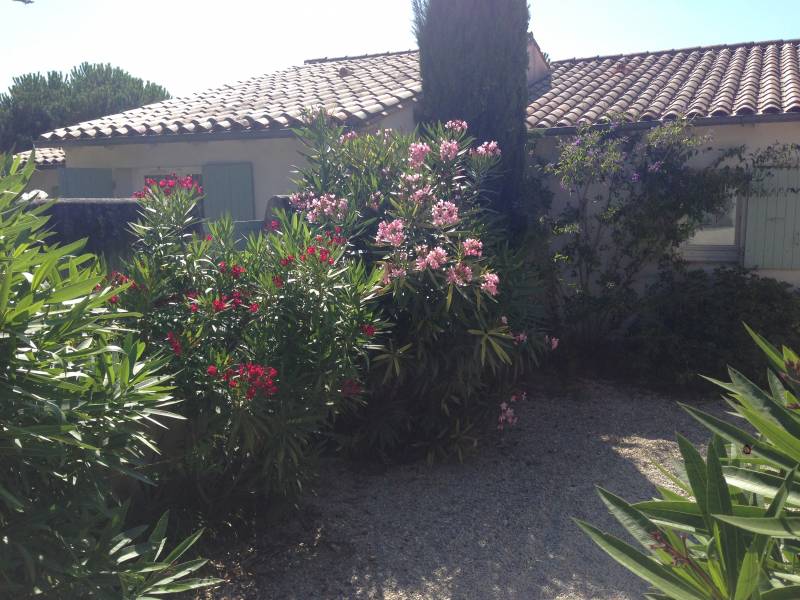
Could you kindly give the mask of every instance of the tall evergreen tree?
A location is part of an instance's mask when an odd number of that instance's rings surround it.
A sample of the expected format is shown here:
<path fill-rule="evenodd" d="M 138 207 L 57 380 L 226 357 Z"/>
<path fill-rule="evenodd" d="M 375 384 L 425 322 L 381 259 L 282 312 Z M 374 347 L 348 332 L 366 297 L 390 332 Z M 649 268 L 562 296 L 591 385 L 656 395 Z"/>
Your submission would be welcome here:
<path fill-rule="evenodd" d="M 419 117 L 423 121 L 446 121 L 450 119 L 468 120 L 471 134 L 480 139 L 495 139 L 501 144 L 503 177 L 498 183 L 495 207 L 506 214 L 512 214 L 521 194 L 525 159 L 525 112 L 528 100 L 527 73 L 528 58 L 527 51 L 529 15 L 527 0 L 413 0 L 414 28 L 419 48 L 422 83 L 422 98 Z"/>
<path fill-rule="evenodd" d="M 32 73 L 15 77 L 8 92 L 0 94 L 0 152 L 28 150 L 36 138 L 46 131 L 170 98 L 166 89 L 156 84 L 134 77 L 122 69 L 106 64 L 95 64 L 83 63 L 66 74 L 54 71 L 45 74 Z"/>

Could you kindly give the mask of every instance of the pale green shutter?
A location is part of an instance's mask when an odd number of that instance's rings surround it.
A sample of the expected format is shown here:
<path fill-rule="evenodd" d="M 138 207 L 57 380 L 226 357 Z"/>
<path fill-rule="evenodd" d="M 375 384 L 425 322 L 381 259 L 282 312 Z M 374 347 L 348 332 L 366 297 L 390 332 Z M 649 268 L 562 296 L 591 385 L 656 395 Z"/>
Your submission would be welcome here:
<path fill-rule="evenodd" d="M 763 181 L 754 186 L 757 188 L 748 200 L 745 234 L 744 263 L 746 267 L 766 269 L 800 269 L 800 189 L 800 168 L 770 168 Z"/>
<path fill-rule="evenodd" d="M 64 168 L 59 171 L 59 185 L 58 196 L 66 198 L 106 198 L 113 197 L 113 181 L 111 169 L 91 168 Z"/>
<path fill-rule="evenodd" d="M 203 188 L 205 197 L 203 201 L 203 212 L 206 219 L 215 220 L 228 213 L 234 221 L 249 221 L 254 219 L 254 200 L 252 163 L 216 163 L 204 165 L 203 170 Z"/>

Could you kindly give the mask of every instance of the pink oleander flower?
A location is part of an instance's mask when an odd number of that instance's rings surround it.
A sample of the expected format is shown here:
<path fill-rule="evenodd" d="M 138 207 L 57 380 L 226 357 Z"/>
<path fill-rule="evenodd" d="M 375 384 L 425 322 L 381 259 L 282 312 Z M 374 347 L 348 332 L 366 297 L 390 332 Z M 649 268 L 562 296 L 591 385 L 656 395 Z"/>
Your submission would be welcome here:
<path fill-rule="evenodd" d="M 463 263 L 459 263 L 454 266 L 449 268 L 447 274 L 447 280 L 448 284 L 459 286 L 464 286 L 469 284 L 472 280 L 472 276 L 473 276 L 471 268 L 467 265 Z"/>
<path fill-rule="evenodd" d="M 431 190 L 431 186 L 427 185 L 411 193 L 411 200 L 417 204 L 421 204 L 428 200 L 432 198 Z"/>
<path fill-rule="evenodd" d="M 518 418 L 513 408 L 507 402 L 502 402 L 500 405 L 500 413 L 498 419 L 498 430 L 503 431 L 506 425 L 512 427 L 516 425 L 518 421 Z"/>
<path fill-rule="evenodd" d="M 559 339 L 555 337 L 551 337 L 548 335 L 544 335 L 544 341 L 545 345 L 552 351 L 558 348 L 559 343 Z"/>
<path fill-rule="evenodd" d="M 384 220 L 379 224 L 376 239 L 376 243 L 386 243 L 396 247 L 402 245 L 405 240 L 404 227 L 404 223 L 402 219 L 396 219 L 390 222 Z"/>
<path fill-rule="evenodd" d="M 503 325 L 508 325 L 508 318 L 505 316 L 501 316 L 500 320 Z"/>
<path fill-rule="evenodd" d="M 462 133 L 467 130 L 468 126 L 467 122 L 463 120 L 449 120 L 445 125 L 445 129 L 459 133 Z"/>
<path fill-rule="evenodd" d="M 387 262 L 385 265 L 383 274 L 382 279 L 382 284 L 386 285 L 394 279 L 406 276 L 407 272 L 402 266 Z"/>
<path fill-rule="evenodd" d="M 455 159 L 458 154 L 459 150 L 459 146 L 457 142 L 448 140 L 443 140 L 440 144 L 440 156 L 443 161 L 451 161 Z"/>
<path fill-rule="evenodd" d="M 424 162 L 431 150 L 427 143 L 423 142 L 419 143 L 412 143 L 409 147 L 409 161 L 413 169 L 419 168 Z"/>
<path fill-rule="evenodd" d="M 443 227 L 452 225 L 459 221 L 458 211 L 458 207 L 453 203 L 449 201 L 440 200 L 432 207 L 432 223 L 436 226 Z"/>
<path fill-rule="evenodd" d="M 486 273 L 483 277 L 483 282 L 481 285 L 481 289 L 487 293 L 493 296 L 497 295 L 498 292 L 499 278 L 496 274 L 490 273 Z"/>
<path fill-rule="evenodd" d="M 482 250 L 483 249 L 481 241 L 473 238 L 468 238 L 462 243 L 464 251 L 466 256 L 482 257 Z"/>
<path fill-rule="evenodd" d="M 339 140 L 340 144 L 357 138 L 358 134 L 354 131 L 349 131 L 344 134 L 340 136 Z"/>
<path fill-rule="evenodd" d="M 436 270 L 444 266 L 448 259 L 446 252 L 443 248 L 438 246 L 423 255 L 425 256 L 417 256 L 416 265 L 418 270 L 423 270 L 428 267 L 432 270 Z"/>
<path fill-rule="evenodd" d="M 345 199 L 338 199 L 332 194 L 325 194 L 317 198 L 312 198 L 307 204 L 306 208 L 307 212 L 306 217 L 309 223 L 315 223 L 319 221 L 322 216 L 338 221 L 342 220 L 346 217 L 348 210 L 348 201 Z"/>
<path fill-rule="evenodd" d="M 471 154 L 481 156 L 501 156 L 501 151 L 499 146 L 496 141 L 483 142 L 480 146 L 479 146 L 471 151 Z"/>
<path fill-rule="evenodd" d="M 422 176 L 418 173 L 414 173 L 412 174 L 405 174 L 401 176 L 402 181 L 409 187 L 413 187 L 420 183 Z"/>

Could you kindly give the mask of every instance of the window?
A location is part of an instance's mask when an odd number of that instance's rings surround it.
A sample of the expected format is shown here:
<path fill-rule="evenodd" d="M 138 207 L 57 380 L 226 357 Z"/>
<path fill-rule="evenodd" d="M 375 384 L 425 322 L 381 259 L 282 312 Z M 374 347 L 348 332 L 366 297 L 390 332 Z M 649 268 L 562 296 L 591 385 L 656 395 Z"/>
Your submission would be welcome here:
<path fill-rule="evenodd" d="M 740 229 L 741 215 L 745 207 L 744 199 L 734 198 L 727 209 L 718 214 L 708 215 L 701 226 L 683 247 L 683 257 L 689 261 L 706 262 L 738 262 L 740 254 Z"/>

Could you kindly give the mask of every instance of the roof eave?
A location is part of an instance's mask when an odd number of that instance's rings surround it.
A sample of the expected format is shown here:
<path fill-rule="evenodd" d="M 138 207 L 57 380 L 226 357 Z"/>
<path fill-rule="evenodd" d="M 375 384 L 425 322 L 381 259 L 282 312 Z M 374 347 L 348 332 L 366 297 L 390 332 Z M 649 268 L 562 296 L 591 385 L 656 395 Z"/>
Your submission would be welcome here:
<path fill-rule="evenodd" d="M 56 142 L 63 147 L 92 146 L 102 146 L 132 144 L 150 144 L 176 142 L 195 142 L 264 139 L 291 138 L 295 135 L 291 129 L 266 129 L 262 130 L 248 130 L 170 134 L 133 136 L 103 137 L 68 139 L 44 139 L 40 141 Z"/>
<path fill-rule="evenodd" d="M 800 121 L 800 112 L 786 112 L 788 113 L 725 116 L 711 117 L 696 117 L 688 120 L 693 126 L 736 125 L 767 123 L 794 122 Z M 580 127 L 572 126 L 570 127 L 530 128 L 528 132 L 548 136 L 573 135 Z M 638 130 L 651 128 L 670 122 L 662 120 L 653 120 L 651 121 L 640 121 L 620 124 L 619 129 L 624 130 Z M 608 128 L 610 123 L 601 123 L 590 126 L 592 128 Z"/>

